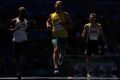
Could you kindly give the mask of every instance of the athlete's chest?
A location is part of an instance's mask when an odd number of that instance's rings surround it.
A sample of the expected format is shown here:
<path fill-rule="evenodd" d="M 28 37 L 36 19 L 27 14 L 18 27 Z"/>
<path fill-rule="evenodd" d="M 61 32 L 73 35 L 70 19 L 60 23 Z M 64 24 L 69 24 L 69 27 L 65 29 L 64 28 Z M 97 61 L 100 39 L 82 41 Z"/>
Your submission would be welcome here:
<path fill-rule="evenodd" d="M 99 31 L 98 27 L 90 27 L 89 30 L 89 32 L 94 33 L 99 32 Z"/>
<path fill-rule="evenodd" d="M 63 13 L 59 14 L 56 14 L 56 13 L 52 15 L 52 20 L 53 22 L 64 21 L 64 17 Z"/>
<path fill-rule="evenodd" d="M 98 33 L 99 32 L 99 28 L 97 24 L 93 24 L 95 25 L 90 24 L 88 28 L 88 32 L 91 33 Z"/>
<path fill-rule="evenodd" d="M 17 20 L 16 22 L 16 26 L 18 26 L 22 28 L 22 27 L 26 27 L 27 25 L 28 24 L 24 21 L 26 20 L 22 21 Z"/>

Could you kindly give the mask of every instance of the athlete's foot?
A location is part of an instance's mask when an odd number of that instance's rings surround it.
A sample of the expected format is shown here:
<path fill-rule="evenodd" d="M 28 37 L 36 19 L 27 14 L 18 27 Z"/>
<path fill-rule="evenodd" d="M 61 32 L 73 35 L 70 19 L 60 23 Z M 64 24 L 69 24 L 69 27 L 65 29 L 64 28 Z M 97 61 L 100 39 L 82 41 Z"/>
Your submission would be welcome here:
<path fill-rule="evenodd" d="M 21 80 L 21 73 L 19 71 L 17 74 L 18 80 Z"/>
<path fill-rule="evenodd" d="M 55 68 L 53 73 L 56 75 L 59 74 L 59 69 L 57 68 Z"/>
<path fill-rule="evenodd" d="M 89 78 L 91 77 L 91 76 L 89 72 L 87 74 L 88 79 Z"/>

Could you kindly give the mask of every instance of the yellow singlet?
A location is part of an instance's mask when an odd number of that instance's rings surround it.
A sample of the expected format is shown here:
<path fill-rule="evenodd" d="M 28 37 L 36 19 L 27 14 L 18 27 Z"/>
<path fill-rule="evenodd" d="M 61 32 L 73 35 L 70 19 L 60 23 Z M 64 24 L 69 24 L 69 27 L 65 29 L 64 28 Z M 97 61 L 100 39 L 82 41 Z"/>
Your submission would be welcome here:
<path fill-rule="evenodd" d="M 65 23 L 65 13 L 63 12 L 59 14 L 58 14 L 55 12 L 51 14 L 52 25 L 53 27 L 52 31 L 53 33 L 53 37 L 58 37 L 63 38 L 68 37 L 68 33 L 65 27 L 67 25 L 61 23 Z"/>

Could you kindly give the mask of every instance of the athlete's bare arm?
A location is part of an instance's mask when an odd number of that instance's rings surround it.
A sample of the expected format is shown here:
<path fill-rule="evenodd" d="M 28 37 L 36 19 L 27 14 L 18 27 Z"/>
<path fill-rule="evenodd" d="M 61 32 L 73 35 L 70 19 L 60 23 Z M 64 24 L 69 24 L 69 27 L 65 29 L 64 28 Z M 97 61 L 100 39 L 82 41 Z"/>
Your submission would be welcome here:
<path fill-rule="evenodd" d="M 72 29 L 73 27 L 73 22 L 70 16 L 67 12 L 65 12 L 65 16 L 66 22 L 64 23 L 68 26 L 66 26 L 68 29 Z"/>
<path fill-rule="evenodd" d="M 51 14 L 46 22 L 46 25 L 47 29 L 51 31 L 52 29 L 52 25 L 51 16 Z"/>
<path fill-rule="evenodd" d="M 81 37 L 86 37 L 88 32 L 88 25 L 85 24 L 84 27 L 84 29 L 81 35 L 83 36 Z"/>
<path fill-rule="evenodd" d="M 106 45 L 106 40 L 103 30 L 101 25 L 99 25 L 100 34 L 103 40 L 105 45 Z"/>
<path fill-rule="evenodd" d="M 15 26 L 16 21 L 14 18 L 10 23 L 10 29 L 8 30 L 13 31 L 14 31 L 18 28 Z"/>

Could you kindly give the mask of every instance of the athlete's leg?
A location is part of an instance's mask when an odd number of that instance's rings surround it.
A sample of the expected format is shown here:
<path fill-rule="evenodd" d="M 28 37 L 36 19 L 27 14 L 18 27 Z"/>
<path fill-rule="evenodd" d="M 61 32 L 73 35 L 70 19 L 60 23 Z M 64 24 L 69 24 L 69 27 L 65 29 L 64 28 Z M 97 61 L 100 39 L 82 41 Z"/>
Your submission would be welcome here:
<path fill-rule="evenodd" d="M 87 73 L 87 77 L 90 77 L 91 68 L 92 58 L 92 45 L 91 47 L 92 43 L 93 42 L 89 41 L 87 42 L 86 55 L 86 63 Z"/>
<path fill-rule="evenodd" d="M 53 39 L 52 41 L 53 45 L 53 58 L 54 70 L 54 74 L 55 74 L 59 73 L 59 69 L 57 68 L 59 68 L 58 65 L 57 60 L 58 62 L 59 53 L 57 41 L 57 39 Z"/>
<path fill-rule="evenodd" d="M 89 77 L 90 76 L 91 68 L 92 56 L 91 55 L 87 55 L 87 57 L 86 61 L 87 65 L 86 64 L 87 68 L 86 66 L 87 70 L 87 77 Z"/>
<path fill-rule="evenodd" d="M 20 56 L 21 52 L 20 54 L 21 48 L 20 43 L 16 42 L 13 42 L 13 47 L 14 45 L 13 49 L 14 47 L 13 57 L 14 55 L 14 62 L 16 74 L 18 76 L 19 80 L 21 79 L 21 75 L 20 70 L 21 72 L 20 63 Z"/>
<path fill-rule="evenodd" d="M 65 55 L 67 47 L 67 38 L 59 38 L 58 41 L 59 46 L 60 50 L 58 63 L 60 66 L 63 62 L 63 59 Z"/>
<path fill-rule="evenodd" d="M 54 68 L 58 68 L 57 62 L 58 58 L 58 54 L 59 56 L 58 51 L 58 47 L 56 46 L 54 46 L 53 53 L 53 60 Z"/>

